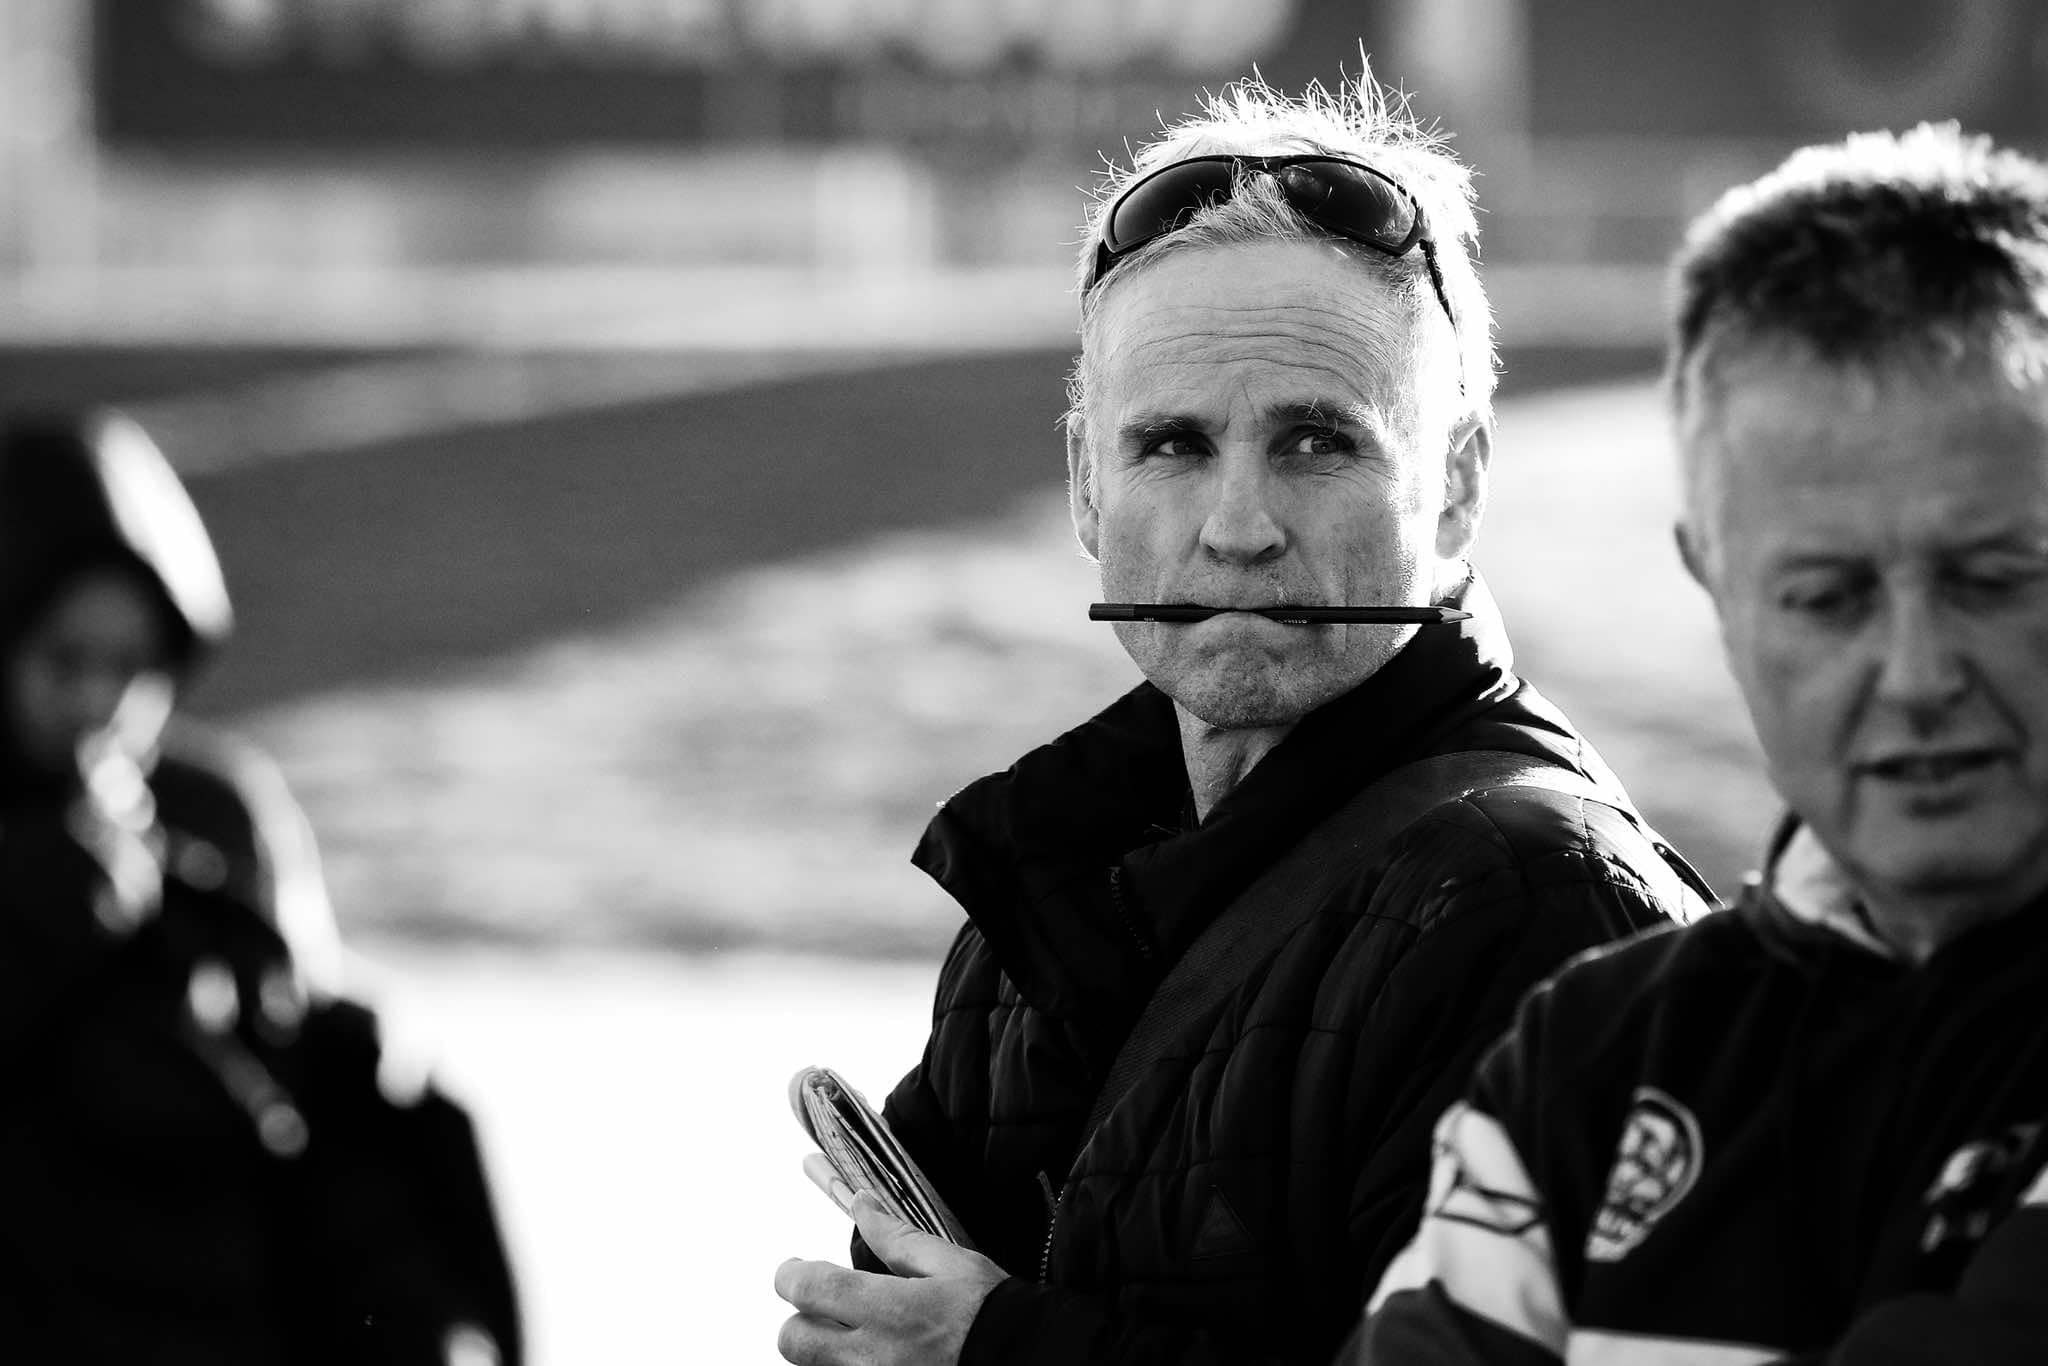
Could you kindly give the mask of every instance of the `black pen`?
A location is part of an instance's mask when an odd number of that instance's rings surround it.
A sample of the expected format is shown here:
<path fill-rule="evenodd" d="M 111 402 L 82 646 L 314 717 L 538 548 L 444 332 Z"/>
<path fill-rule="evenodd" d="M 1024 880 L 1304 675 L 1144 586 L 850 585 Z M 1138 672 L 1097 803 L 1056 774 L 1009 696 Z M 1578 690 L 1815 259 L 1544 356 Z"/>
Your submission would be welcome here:
<path fill-rule="evenodd" d="M 1458 609 L 1438 606 L 1343 606 L 1281 605 L 1253 608 L 1220 607 L 1191 604 L 1093 603 L 1088 610 L 1090 621 L 1198 622 L 1224 612 L 1245 611 L 1289 624 L 1448 624 L 1468 619 L 1471 614 Z"/>

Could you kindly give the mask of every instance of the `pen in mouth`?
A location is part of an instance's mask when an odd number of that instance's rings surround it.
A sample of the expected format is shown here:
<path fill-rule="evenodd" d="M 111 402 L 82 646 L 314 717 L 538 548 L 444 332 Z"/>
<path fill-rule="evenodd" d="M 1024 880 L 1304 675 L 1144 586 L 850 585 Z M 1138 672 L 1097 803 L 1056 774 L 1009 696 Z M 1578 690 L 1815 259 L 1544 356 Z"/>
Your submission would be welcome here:
<path fill-rule="evenodd" d="M 1202 621 L 1221 613 L 1247 612 L 1288 624 L 1403 624 L 1438 625 L 1467 620 L 1471 614 L 1457 609 L 1437 606 L 1329 605 L 1278 605 L 1250 608 L 1209 606 L 1196 604 L 1094 603 L 1089 608 L 1090 621 L 1150 621 L 1184 623 Z"/>

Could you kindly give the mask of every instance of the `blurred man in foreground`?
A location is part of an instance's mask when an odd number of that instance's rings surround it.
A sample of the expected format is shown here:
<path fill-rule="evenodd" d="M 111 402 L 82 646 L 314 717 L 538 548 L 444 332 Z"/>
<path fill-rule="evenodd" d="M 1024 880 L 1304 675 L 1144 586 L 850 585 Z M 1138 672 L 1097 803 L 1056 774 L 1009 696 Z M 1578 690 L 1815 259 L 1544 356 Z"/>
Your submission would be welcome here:
<path fill-rule="evenodd" d="M 369 1014 L 335 996 L 339 948 L 306 821 L 273 768 L 252 752 L 172 718 L 178 688 L 230 630 L 229 603 L 207 534 L 168 464 L 139 426 L 107 413 L 12 420 L 0 432 L 0 1116 L 0 1360 L 27 1362 L 399 1363 L 403 1366 L 510 1366 L 521 1350 L 512 1287 L 468 1119 L 447 1099 L 392 1070 Z"/>
<path fill-rule="evenodd" d="M 1615 780 L 1564 718 L 1515 675 L 1499 615 L 1466 560 L 1485 502 L 1493 373 L 1488 305 L 1476 273 L 1468 174 L 1365 79 L 1339 96 L 1286 97 L 1245 82 L 1143 149 L 1093 205 L 1081 268 L 1082 339 L 1067 430 L 1074 522 L 1111 599 L 1223 609 L 1201 622 L 1133 621 L 1116 629 L 1148 681 L 1078 728 L 945 803 L 915 856 L 969 914 L 941 975 L 929 1047 L 886 1104 L 887 1119 L 963 1222 L 978 1254 L 911 1231 L 862 1205 L 857 1261 L 903 1278 L 793 1261 L 778 1271 L 777 1290 L 797 1308 L 779 1343 L 791 1362 L 1048 1363 L 1325 1362 L 1354 1318 L 1358 1297 L 1418 1220 L 1430 1127 L 1525 989 L 1576 951 L 1688 911 L 1698 899 L 1640 826 Z M 1455 625 L 1310 625 L 1268 618 L 1257 609 L 1346 603 L 1451 608 Z"/>
<path fill-rule="evenodd" d="M 1775 781 L 1790 806 L 1764 875 L 1729 913 L 1590 958 L 1535 994 L 1442 1126 L 1430 1207 L 1421 1234 L 1386 1277 L 1354 1361 L 1375 1363 L 1746 1362 L 2037 1363 L 2048 1359 L 2048 611 L 2048 168 L 1940 127 L 1805 150 L 1758 183 L 1732 193 L 1697 226 L 1681 259 L 1669 381 L 1686 476 L 1683 559 L 1710 594 Z"/>

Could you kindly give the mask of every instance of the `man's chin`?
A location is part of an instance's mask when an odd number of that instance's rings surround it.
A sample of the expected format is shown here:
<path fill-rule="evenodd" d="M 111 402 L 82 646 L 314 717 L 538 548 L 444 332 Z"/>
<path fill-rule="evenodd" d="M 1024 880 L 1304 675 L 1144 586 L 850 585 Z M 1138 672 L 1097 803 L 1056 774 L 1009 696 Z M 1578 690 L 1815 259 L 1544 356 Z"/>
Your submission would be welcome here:
<path fill-rule="evenodd" d="M 1841 860 L 1851 879 L 1867 894 L 1908 903 L 1918 901 L 1935 904 L 1967 899 L 1999 903 L 2033 900 L 2048 890 L 2048 858 L 2043 855 L 2040 831 L 2001 827 L 1997 822 L 1953 822 L 1931 829 L 1894 825 L 1856 832 L 1856 838 L 1844 842 Z"/>
<path fill-rule="evenodd" d="M 1200 698 L 1194 704 L 1176 698 L 1183 710 L 1207 726 L 1217 730 L 1246 730 L 1279 728 L 1294 725 L 1313 708 L 1293 708 L 1274 702 L 1256 703 L 1231 699 L 1217 705 Z"/>
<path fill-rule="evenodd" d="M 1274 670 L 1249 674 L 1237 673 L 1223 677 L 1207 676 L 1158 682 L 1185 712 L 1215 729 L 1264 729 L 1291 725 L 1348 689 L 1345 685 L 1331 683 L 1315 687 L 1312 680 Z"/>
<path fill-rule="evenodd" d="M 1310 656 L 1255 650 L 1229 650 L 1192 656 L 1186 653 L 1162 658 L 1136 660 L 1147 677 L 1188 714 L 1217 729 L 1249 729 L 1288 726 L 1359 685 L 1375 671 L 1380 661 Z"/>

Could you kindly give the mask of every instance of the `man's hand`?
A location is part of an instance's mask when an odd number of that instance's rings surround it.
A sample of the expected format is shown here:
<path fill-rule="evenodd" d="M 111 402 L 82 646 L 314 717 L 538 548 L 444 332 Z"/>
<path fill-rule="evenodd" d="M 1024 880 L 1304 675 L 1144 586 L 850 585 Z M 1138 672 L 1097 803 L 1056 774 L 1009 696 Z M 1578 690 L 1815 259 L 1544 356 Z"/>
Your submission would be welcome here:
<path fill-rule="evenodd" d="M 785 1322 L 777 1340 L 782 1358 L 799 1366 L 954 1366 L 982 1300 L 1008 1274 L 987 1258 L 914 1229 L 883 1210 L 869 1195 L 856 1196 L 852 1215 L 866 1244 L 896 1275 L 870 1274 L 823 1262 L 792 1259 L 776 1269 L 775 1292 L 800 1311 Z"/>

